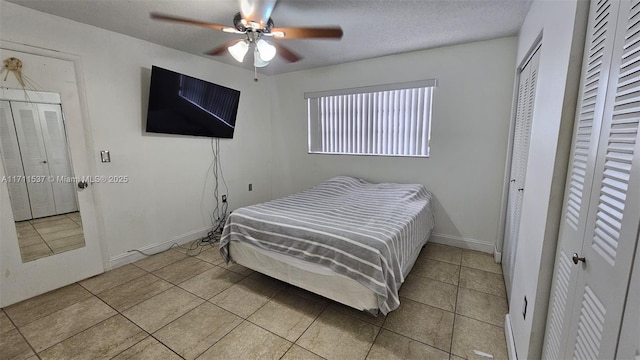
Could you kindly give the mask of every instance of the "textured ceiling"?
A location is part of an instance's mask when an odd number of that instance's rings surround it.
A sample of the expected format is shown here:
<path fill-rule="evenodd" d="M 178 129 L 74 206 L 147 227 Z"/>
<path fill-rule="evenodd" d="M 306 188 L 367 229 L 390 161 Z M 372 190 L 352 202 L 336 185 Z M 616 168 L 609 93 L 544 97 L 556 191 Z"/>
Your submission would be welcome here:
<path fill-rule="evenodd" d="M 343 40 L 281 40 L 286 45 L 305 58 L 299 62 L 290 64 L 278 58 L 258 72 L 270 75 L 443 46 L 516 35 L 530 6 L 531 0 L 327 0 L 279 0 L 272 16 L 276 26 L 311 26 L 340 25 L 344 31 Z M 153 11 L 232 26 L 233 15 L 240 10 L 237 0 L 7 0 L 13 3 L 134 37 L 190 53 L 200 55 L 223 42 L 239 36 L 199 27 L 151 20 L 148 14 Z M 238 64 L 228 53 L 211 59 L 253 70 L 249 56 L 245 57 L 245 64 Z"/>

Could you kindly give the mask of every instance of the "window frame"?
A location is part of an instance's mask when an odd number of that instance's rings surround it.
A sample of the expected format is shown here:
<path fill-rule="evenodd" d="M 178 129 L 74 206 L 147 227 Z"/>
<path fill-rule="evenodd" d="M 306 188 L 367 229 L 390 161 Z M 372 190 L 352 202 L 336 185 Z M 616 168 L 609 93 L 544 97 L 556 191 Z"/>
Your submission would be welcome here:
<path fill-rule="evenodd" d="M 424 80 L 378 85 L 311 92 L 305 92 L 304 97 L 306 101 L 307 111 L 307 142 L 308 154 L 335 155 L 370 156 L 402 157 L 428 158 L 431 154 L 430 144 L 431 140 L 431 128 L 433 109 L 433 96 L 434 90 L 437 86 L 437 79 L 428 79 Z M 426 126 L 426 154 L 392 154 L 370 153 L 344 152 L 312 150 L 314 144 L 317 146 L 318 142 L 322 142 L 322 137 L 321 122 L 319 118 L 319 99 L 323 97 L 346 95 L 351 95 L 372 93 L 397 90 L 401 90 L 418 89 L 416 88 L 428 89 L 428 114 L 425 115 L 428 120 Z M 311 129 L 314 127 L 319 127 L 313 135 Z M 315 101 L 316 105 L 312 107 L 312 101 Z"/>

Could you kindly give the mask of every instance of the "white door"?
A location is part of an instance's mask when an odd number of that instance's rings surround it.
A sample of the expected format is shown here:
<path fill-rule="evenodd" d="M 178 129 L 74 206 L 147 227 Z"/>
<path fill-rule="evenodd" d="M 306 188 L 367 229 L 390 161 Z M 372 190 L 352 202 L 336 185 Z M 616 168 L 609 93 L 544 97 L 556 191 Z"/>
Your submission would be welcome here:
<path fill-rule="evenodd" d="M 56 213 L 53 191 L 51 184 L 47 180 L 50 174 L 39 114 L 35 104 L 23 102 L 11 102 L 11 106 L 15 124 L 18 142 L 22 156 L 25 176 L 27 177 L 27 185 L 33 218 L 37 218 L 55 215 Z"/>
<path fill-rule="evenodd" d="M 32 218 L 31 209 L 27 189 L 26 181 L 24 181 L 24 171 L 14 123 L 10 107 L 9 101 L 0 101 L 0 149 L 1 155 L 4 159 L 4 163 L 6 180 L 9 192 L 9 196 L 14 215 L 15 221 L 27 220 Z"/>
<path fill-rule="evenodd" d="M 616 20 L 619 5 L 617 1 L 591 1 L 582 69 L 580 91 L 575 121 L 572 148 L 565 192 L 565 198 L 553 279 L 548 314 L 543 353 L 546 359 L 561 359 L 564 355 L 564 348 L 568 341 L 568 326 L 571 320 L 571 308 L 577 282 L 577 267 L 571 260 L 572 254 L 582 248 L 587 214 L 586 210 L 589 200 L 601 123 L 604 109 L 604 103 L 614 40 L 615 25 L 610 24 Z"/>
<path fill-rule="evenodd" d="M 62 287 L 103 272 L 108 259 L 102 256 L 101 236 L 103 236 L 101 222 L 102 216 L 99 204 L 98 183 L 83 189 L 75 188 L 78 206 L 81 214 L 85 246 L 24 263 L 21 258 L 12 210 L 9 204 L 7 187 L 0 182 L 0 275 L 0 306 L 3 307 L 54 289 Z M 73 171 L 76 176 L 94 176 L 98 172 L 90 132 L 85 129 L 90 120 L 84 96 L 83 79 L 80 58 L 72 55 L 0 41 L 0 46 L 3 56 L 21 58 L 25 68 L 30 69 L 29 76 L 38 87 L 55 93 L 44 93 L 13 89 L 0 88 L 0 98 L 16 101 L 34 101 L 61 104 Z M 15 80 L 10 77 L 2 86 L 20 88 Z M 0 179 L 4 174 L 4 166 L 0 166 Z"/>
<path fill-rule="evenodd" d="M 67 144 L 66 133 L 62 115 L 61 105 L 55 104 L 36 104 L 41 125 L 47 160 L 49 167 L 49 172 L 55 179 L 66 178 L 70 178 L 73 176 Z M 51 184 L 55 204 L 56 214 L 61 214 L 78 211 L 76 196 L 75 183 L 62 181 L 54 181 L 49 183 Z"/>
<path fill-rule="evenodd" d="M 577 291 L 571 316 L 574 320 L 569 331 L 569 339 L 575 342 L 575 346 L 567 348 L 566 356 L 598 358 L 614 358 L 630 276 L 640 219 L 640 135 L 638 131 L 640 120 L 640 41 L 638 34 L 640 30 L 640 0 L 621 2 L 608 86 L 597 154 L 585 233 L 582 249 L 575 252 L 586 259 L 577 279 Z"/>
<path fill-rule="evenodd" d="M 525 184 L 526 170 L 528 161 L 531 125 L 535 100 L 538 69 L 541 48 L 539 46 L 530 57 L 520 73 L 515 124 L 513 149 L 512 153 L 508 207 L 505 233 L 506 239 L 504 244 L 502 264 L 508 296 L 511 292 L 511 287 L 514 268 L 515 255 L 517 251 L 519 228 Z"/>
<path fill-rule="evenodd" d="M 601 0 L 592 2 L 590 16 L 589 34 L 586 46 L 587 55 L 583 69 L 582 94 L 574 139 L 572 161 L 562 228 L 544 351 L 546 358 L 614 359 L 640 220 L 640 137 L 638 130 L 640 115 L 640 21 L 640 0 L 618 2 Z"/>

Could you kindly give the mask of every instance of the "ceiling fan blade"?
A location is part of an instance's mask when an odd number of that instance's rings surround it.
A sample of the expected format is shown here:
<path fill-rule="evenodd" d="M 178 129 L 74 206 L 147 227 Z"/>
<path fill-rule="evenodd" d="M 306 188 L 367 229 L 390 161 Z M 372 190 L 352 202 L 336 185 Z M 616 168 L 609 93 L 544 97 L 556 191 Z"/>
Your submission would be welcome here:
<path fill-rule="evenodd" d="M 197 20 L 179 17 L 153 12 L 150 15 L 152 19 L 159 20 L 175 22 L 184 24 L 193 25 L 204 27 L 216 30 L 224 31 L 229 32 L 238 32 L 235 28 L 218 24 L 205 22 Z"/>
<path fill-rule="evenodd" d="M 292 51 L 287 47 L 276 42 L 272 42 L 277 49 L 277 54 L 284 58 L 286 60 L 291 63 L 296 62 L 302 59 L 303 58 Z"/>
<path fill-rule="evenodd" d="M 343 34 L 343 30 L 339 27 L 310 28 L 294 27 L 281 27 L 277 28 L 272 28 L 270 32 L 276 39 L 290 39 L 313 38 L 342 39 Z"/>
<path fill-rule="evenodd" d="M 276 5 L 277 0 L 239 0 L 240 8 L 242 16 L 248 23 L 253 22 L 259 24 L 261 28 L 267 25 L 267 23 Z"/>
<path fill-rule="evenodd" d="M 243 39 L 235 39 L 226 42 L 211 50 L 207 52 L 204 53 L 207 55 L 214 56 L 218 56 L 224 54 L 230 46 L 232 46 L 241 41 L 243 41 Z"/>

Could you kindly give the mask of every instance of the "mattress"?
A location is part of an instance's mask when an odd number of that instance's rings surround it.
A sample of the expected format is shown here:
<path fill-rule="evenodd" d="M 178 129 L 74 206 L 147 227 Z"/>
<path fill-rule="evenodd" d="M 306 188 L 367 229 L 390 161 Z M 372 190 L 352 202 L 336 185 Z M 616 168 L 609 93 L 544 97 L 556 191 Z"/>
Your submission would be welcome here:
<path fill-rule="evenodd" d="M 399 306 L 398 290 L 421 248 L 426 242 L 434 226 L 431 195 L 422 185 L 408 184 L 374 184 L 361 179 L 341 176 L 329 180 L 306 191 L 283 198 L 238 209 L 231 214 L 226 223 L 220 243 L 221 255 L 228 261 L 233 260 L 233 254 L 229 250 L 229 243 L 234 242 L 247 243 L 256 248 L 287 256 L 283 260 L 292 259 L 320 265 L 357 282 L 376 294 L 378 308 L 384 315 Z"/>

